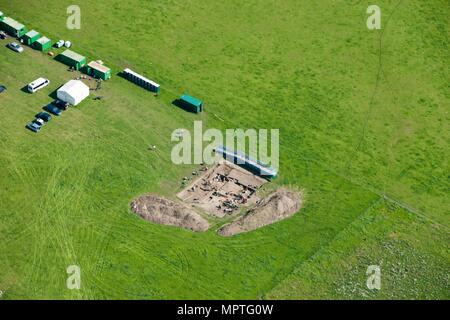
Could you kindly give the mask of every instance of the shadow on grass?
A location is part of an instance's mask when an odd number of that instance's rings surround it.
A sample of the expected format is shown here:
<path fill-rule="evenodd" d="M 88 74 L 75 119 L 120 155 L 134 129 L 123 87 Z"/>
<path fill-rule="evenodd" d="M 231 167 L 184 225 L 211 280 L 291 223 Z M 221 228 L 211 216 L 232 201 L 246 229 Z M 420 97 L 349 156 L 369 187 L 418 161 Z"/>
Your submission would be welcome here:
<path fill-rule="evenodd" d="M 28 90 L 28 85 L 26 85 L 20 89 L 21 91 L 27 94 L 31 94 Z"/>
<path fill-rule="evenodd" d="M 122 78 L 126 80 L 128 80 L 126 77 L 124 72 L 122 71 L 121 71 L 116 74 L 117 76 Z"/>
<path fill-rule="evenodd" d="M 40 130 L 33 129 L 27 125 L 23 126 L 28 130 L 34 133 L 37 133 L 41 130 L 39 129 Z"/>
<path fill-rule="evenodd" d="M 123 71 L 119 71 L 121 72 L 116 73 L 117 76 L 128 81 L 129 82 L 136 85 L 137 86 L 151 93 L 156 97 L 160 94 L 136 83 L 127 78 L 124 72 Z"/>
<path fill-rule="evenodd" d="M 57 89 L 53 91 L 48 95 L 51 99 L 56 100 L 57 98 L 57 90 L 59 89 Z"/>
<path fill-rule="evenodd" d="M 188 105 L 185 103 L 180 99 L 176 99 L 172 101 L 172 105 L 173 105 L 180 108 L 185 111 L 186 111 L 190 113 L 197 114 L 193 109 L 193 108 Z"/>

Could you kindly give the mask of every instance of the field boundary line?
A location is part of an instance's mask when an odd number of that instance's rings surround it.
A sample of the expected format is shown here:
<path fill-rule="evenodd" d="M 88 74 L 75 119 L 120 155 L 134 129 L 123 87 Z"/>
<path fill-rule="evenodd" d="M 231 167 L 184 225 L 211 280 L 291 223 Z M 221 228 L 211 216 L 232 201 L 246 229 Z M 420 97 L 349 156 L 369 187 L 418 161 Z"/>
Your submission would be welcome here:
<path fill-rule="evenodd" d="M 316 250 L 306 259 L 305 259 L 300 263 L 295 266 L 290 273 L 268 291 L 263 295 L 265 296 L 276 288 L 280 284 L 285 281 L 288 277 L 294 273 L 299 269 L 306 263 L 312 261 L 315 257 L 319 255 L 323 252 L 328 248 L 329 248 L 331 244 L 340 238 L 342 234 L 349 230 L 357 221 L 359 221 L 366 216 L 376 207 L 384 201 L 384 197 L 379 197 L 374 200 L 359 214 L 338 232 L 325 244 Z M 288 295 L 288 297 L 292 297 L 295 295 Z"/>
<path fill-rule="evenodd" d="M 449 227 L 437 221 L 430 217 L 427 213 L 408 204 L 384 192 L 369 185 L 361 182 L 356 181 L 346 176 L 339 173 L 335 170 L 323 162 L 318 161 L 314 159 L 310 159 L 304 158 L 318 165 L 351 184 L 360 188 L 364 190 L 375 194 L 380 197 L 384 198 L 386 201 L 396 205 L 400 207 L 409 213 L 416 215 L 426 220 L 442 227 L 448 230 L 450 229 Z"/>

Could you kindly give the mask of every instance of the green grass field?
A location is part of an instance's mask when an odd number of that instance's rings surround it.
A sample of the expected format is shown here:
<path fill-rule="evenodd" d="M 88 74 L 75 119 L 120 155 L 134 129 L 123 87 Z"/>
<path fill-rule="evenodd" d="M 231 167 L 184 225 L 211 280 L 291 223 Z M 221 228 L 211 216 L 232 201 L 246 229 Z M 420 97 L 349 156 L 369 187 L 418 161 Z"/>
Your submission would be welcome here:
<path fill-rule="evenodd" d="M 66 9 L 73 1 L 0 1 L 0 11 L 55 40 L 70 39 L 74 44 L 73 50 L 95 60 L 100 59 L 113 69 L 113 78 L 103 84 L 103 89 L 86 101 L 53 120 L 37 135 L 23 128 L 50 99 L 51 93 L 74 76 L 65 66 L 28 47 L 22 55 L 6 49 L 7 40 L 0 40 L 0 82 L 9 88 L 0 95 L 0 109 L 2 113 L 0 169 L 0 299 L 332 299 L 436 299 L 450 299 L 449 205 L 449 87 L 450 73 L 448 3 L 443 0 L 381 0 L 376 3 L 382 8 L 382 30 L 369 31 L 366 26 L 368 1 L 247 0 L 210 1 L 188 0 L 77 1 L 82 13 L 81 31 L 66 29 Z M 216 235 L 217 224 L 209 232 L 196 234 L 175 228 L 153 225 L 133 215 L 128 207 L 133 197 L 152 191 L 174 199 L 182 177 L 189 174 L 194 167 L 172 165 L 170 133 L 177 128 L 192 128 L 193 120 L 202 120 L 206 128 L 280 128 L 280 176 L 273 184 L 298 187 L 306 191 L 305 207 L 294 217 L 251 233 L 225 238 Z M 162 93 L 159 98 L 115 75 L 127 66 L 162 84 Z M 207 109 L 201 116 L 187 113 L 170 104 L 184 90 L 205 100 Z M 382 290 L 368 290 L 366 284 L 368 265 L 380 265 L 382 274 Z M 67 266 L 81 266 L 81 290 L 66 289 Z M 20 89 L 41 75 L 51 80 L 50 86 L 31 96 Z M 157 152 L 148 152 L 147 146 L 157 144 Z M 92 99 L 95 95 L 104 96 L 100 102 Z"/>

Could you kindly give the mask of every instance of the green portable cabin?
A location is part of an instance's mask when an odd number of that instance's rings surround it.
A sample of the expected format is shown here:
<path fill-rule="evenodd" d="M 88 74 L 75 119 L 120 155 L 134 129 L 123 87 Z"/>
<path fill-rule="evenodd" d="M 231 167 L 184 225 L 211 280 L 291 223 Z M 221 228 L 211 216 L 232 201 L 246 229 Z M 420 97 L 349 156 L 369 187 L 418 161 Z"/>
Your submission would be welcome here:
<path fill-rule="evenodd" d="M 46 37 L 42 37 L 33 43 L 33 47 L 37 50 L 42 51 L 46 51 L 50 49 L 51 49 L 52 44 L 51 40 Z"/>
<path fill-rule="evenodd" d="M 26 27 L 24 25 L 9 17 L 4 17 L 2 21 L 0 21 L 0 29 L 6 32 L 12 36 L 19 38 L 21 38 L 27 31 Z"/>
<path fill-rule="evenodd" d="M 203 111 L 203 102 L 200 100 L 185 93 L 181 96 L 180 101 L 181 106 L 185 109 L 192 112 L 198 113 Z"/>
<path fill-rule="evenodd" d="M 68 49 L 63 52 L 57 56 L 57 60 L 67 65 L 76 69 L 76 70 L 80 70 L 83 66 L 85 66 L 87 62 L 85 57 Z"/>
<path fill-rule="evenodd" d="M 3 21 L 4 17 L 3 11 L 2 13 L 0 10 L 0 21 Z"/>
<path fill-rule="evenodd" d="M 111 69 L 95 61 L 91 61 L 86 67 L 86 73 L 92 77 L 104 80 L 108 80 L 111 76 Z"/>
<path fill-rule="evenodd" d="M 33 30 L 32 30 L 28 32 L 27 32 L 22 38 L 25 44 L 29 46 L 33 44 L 35 42 L 41 37 L 39 33 L 37 31 Z"/>

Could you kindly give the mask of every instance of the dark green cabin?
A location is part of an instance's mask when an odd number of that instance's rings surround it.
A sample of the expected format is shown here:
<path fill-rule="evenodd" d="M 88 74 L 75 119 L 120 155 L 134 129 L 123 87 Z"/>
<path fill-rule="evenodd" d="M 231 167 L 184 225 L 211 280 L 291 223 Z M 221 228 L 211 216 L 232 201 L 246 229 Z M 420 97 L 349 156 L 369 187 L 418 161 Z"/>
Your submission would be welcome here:
<path fill-rule="evenodd" d="M 186 94 L 182 95 L 179 102 L 183 108 L 187 110 L 195 113 L 199 113 L 203 111 L 204 107 L 203 108 L 203 103 L 201 100 L 191 96 L 185 93 Z"/>

